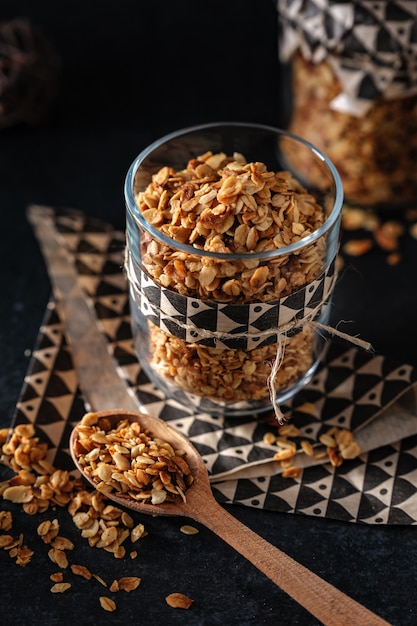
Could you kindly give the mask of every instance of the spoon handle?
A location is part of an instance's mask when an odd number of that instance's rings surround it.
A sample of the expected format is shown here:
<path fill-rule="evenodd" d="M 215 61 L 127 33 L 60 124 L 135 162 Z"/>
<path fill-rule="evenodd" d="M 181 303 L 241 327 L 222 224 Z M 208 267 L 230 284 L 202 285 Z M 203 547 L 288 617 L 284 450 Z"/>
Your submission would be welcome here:
<path fill-rule="evenodd" d="M 325 625 L 330 626 L 350 626 L 354 625 L 367 626 L 390 626 L 387 622 L 333 586 L 277 548 L 263 539 L 230 514 L 220 505 L 215 501 L 209 502 L 205 499 L 204 506 L 199 506 L 193 518 L 201 523 L 220 537 L 274 582 L 278 586 Z"/>

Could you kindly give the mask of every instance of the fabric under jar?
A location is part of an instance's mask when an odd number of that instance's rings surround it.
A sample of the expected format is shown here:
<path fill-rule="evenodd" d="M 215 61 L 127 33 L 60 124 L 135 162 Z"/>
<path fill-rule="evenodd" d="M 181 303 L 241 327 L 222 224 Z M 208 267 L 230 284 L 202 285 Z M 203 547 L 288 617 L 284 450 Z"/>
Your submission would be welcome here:
<path fill-rule="evenodd" d="M 341 175 L 346 203 L 375 208 L 414 206 L 417 195 L 417 178 L 414 173 L 417 156 L 417 19 L 414 8 L 408 12 L 403 2 L 339 2 L 332 0 L 295 2 L 288 0 L 277 0 L 280 29 L 279 51 L 281 60 L 289 71 L 288 83 L 291 87 L 288 130 L 303 137 L 314 144 L 332 160 Z M 304 164 L 296 162 L 291 154 L 292 164 L 303 172 Z"/>
<path fill-rule="evenodd" d="M 126 178 L 127 233 L 126 270 L 129 283 L 132 326 L 136 350 L 142 366 L 152 382 L 169 397 L 194 408 L 214 414 L 236 415 L 266 410 L 290 397 L 311 378 L 323 348 L 323 334 L 317 332 L 314 325 L 327 323 L 329 302 L 333 291 L 343 195 L 341 181 L 332 163 L 311 145 L 280 130 L 262 125 L 237 123 L 218 123 L 180 130 L 157 141 L 139 155 L 130 168 Z M 314 169 L 322 170 L 326 183 L 314 188 L 294 178 L 285 165 L 285 149 L 294 143 Z"/>

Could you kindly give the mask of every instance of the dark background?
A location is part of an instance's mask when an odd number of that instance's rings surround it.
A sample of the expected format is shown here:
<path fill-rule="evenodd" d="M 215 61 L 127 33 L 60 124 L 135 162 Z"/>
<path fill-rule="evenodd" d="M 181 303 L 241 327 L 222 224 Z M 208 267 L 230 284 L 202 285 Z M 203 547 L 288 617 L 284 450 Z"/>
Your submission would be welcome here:
<path fill-rule="evenodd" d="M 23 124 L 0 130 L 0 427 L 9 425 L 51 290 L 39 250 L 24 214 L 30 203 L 75 208 L 110 222 L 119 230 L 125 227 L 123 187 L 125 173 L 136 155 L 150 142 L 177 128 L 205 122 L 232 120 L 254 121 L 281 127 L 285 122 L 288 87 L 279 68 L 277 53 L 277 16 L 273 0 L 211 0 L 207 2 L 149 0 L 89 1 L 0 0 L 0 21 L 24 16 L 40 28 L 53 45 L 61 62 L 60 88 L 54 106 L 42 124 L 33 127 Z M 8 556 L 0 552 L 1 623 L 6 624 L 79 624 L 136 622 L 142 624 L 158 619 L 167 623 L 199 625 L 294 624 L 309 626 L 318 623 L 309 615 L 224 544 L 202 528 L 193 544 L 178 532 L 178 520 L 145 519 L 151 534 L 141 553 L 139 566 L 145 582 L 138 605 L 129 597 L 122 612 L 108 615 L 99 609 L 87 587 L 83 595 L 50 596 L 45 565 L 37 558 L 25 571 L 10 563 Z M 252 528 L 322 576 L 397 626 L 414 625 L 417 621 L 415 582 L 417 574 L 417 545 L 414 527 L 367 527 L 234 507 L 230 511 Z M 416 282 L 417 242 L 407 233 L 402 242 L 402 264 L 390 268 L 381 250 L 347 262 L 336 289 L 332 315 L 334 322 L 349 321 L 340 328 L 370 341 L 377 352 L 417 366 L 417 289 Z M 200 597 L 198 604 L 187 612 L 174 611 L 163 604 L 163 590 L 171 591 L 173 580 Z M 16 521 L 15 531 L 23 532 L 36 547 L 35 522 L 24 517 Z M 122 575 L 124 564 L 111 562 L 114 573 Z"/>
<path fill-rule="evenodd" d="M 0 420 L 9 420 L 21 385 L 25 350 L 32 348 L 49 291 L 38 249 L 30 234 L 24 213 L 27 204 L 34 203 L 76 208 L 108 221 L 118 228 L 124 228 L 123 182 L 128 167 L 138 153 L 152 141 L 173 130 L 204 122 L 227 120 L 256 121 L 276 125 L 280 112 L 275 8 L 271 0 L 234 2 L 140 1 L 40 1 L 1 0 L 0 21 L 24 16 L 39 27 L 55 48 L 61 61 L 60 91 L 54 107 L 42 125 L 33 128 L 22 125 L 0 131 L 0 229 L 2 236 L 0 263 L 5 294 L 0 300 L 0 387 L 9 393 L 0 393 Z"/>

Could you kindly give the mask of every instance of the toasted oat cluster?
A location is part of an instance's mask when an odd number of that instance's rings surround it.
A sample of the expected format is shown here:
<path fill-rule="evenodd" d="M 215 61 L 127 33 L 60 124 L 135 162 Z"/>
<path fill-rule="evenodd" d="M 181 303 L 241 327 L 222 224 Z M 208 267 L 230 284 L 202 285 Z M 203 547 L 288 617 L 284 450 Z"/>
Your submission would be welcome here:
<path fill-rule="evenodd" d="M 276 357 L 277 343 L 248 351 L 241 349 L 220 349 L 189 343 L 168 334 L 150 323 L 150 348 L 154 370 L 162 377 L 169 380 L 190 393 L 198 393 L 205 397 L 214 398 L 227 402 L 237 402 L 251 400 L 261 400 L 269 396 L 266 382 L 271 371 L 271 363 Z M 284 355 L 275 380 L 276 387 L 280 389 L 286 388 L 298 380 L 311 366 L 313 359 L 313 348 L 314 332 L 311 327 L 305 326 L 300 332 L 286 340 Z"/>
<path fill-rule="evenodd" d="M 209 152 L 189 162 L 186 169 L 178 172 L 165 166 L 153 178 L 147 189 L 137 194 L 136 199 L 139 208 L 148 222 L 176 241 L 190 245 L 202 251 L 247 255 L 253 253 L 280 249 L 299 241 L 319 228 L 325 220 L 324 210 L 310 194 L 287 172 L 270 172 L 264 163 L 256 162 L 247 163 L 242 155 L 236 154 L 231 158 L 222 153 L 216 154 Z M 144 237 L 142 243 L 142 263 L 156 283 L 187 296 L 237 304 L 256 301 L 266 302 L 275 300 L 291 293 L 314 280 L 322 270 L 326 242 L 321 238 L 298 253 L 265 260 L 243 258 L 239 260 L 215 259 L 181 252 L 150 238 Z"/>
<path fill-rule="evenodd" d="M 148 235 L 142 235 L 141 254 L 144 269 L 156 284 L 185 296 L 224 303 L 243 304 L 254 302 L 273 302 L 298 290 L 315 280 L 323 271 L 326 246 L 324 235 L 294 254 L 284 254 L 271 259 L 250 258 L 251 253 L 278 250 L 301 240 L 318 229 L 326 219 L 324 208 L 287 171 L 271 172 L 263 162 L 247 162 L 241 154 L 207 153 L 189 161 L 186 168 L 180 172 L 165 166 L 154 175 L 146 190 L 136 193 L 137 205 L 149 223 L 174 240 L 198 249 L 201 253 L 184 252 L 164 244 Z M 190 343 L 169 334 L 149 323 L 151 365 L 158 374 L 186 391 L 229 403 L 263 399 L 268 397 L 267 380 L 277 349 L 277 343 L 250 351 L 212 348 Z M 313 335 L 310 329 L 305 328 L 295 336 L 287 339 L 285 354 L 276 383 L 278 389 L 289 386 L 308 370 L 313 360 Z M 240 258 L 220 259 L 202 255 L 203 251 L 240 255 Z"/>
<path fill-rule="evenodd" d="M 417 193 L 417 179 L 415 175 L 415 156 L 417 148 L 417 96 L 376 101 L 364 116 L 356 116 L 330 109 L 331 101 L 343 90 L 330 65 L 325 61 L 315 65 L 298 54 L 293 58 L 293 97 L 290 130 L 294 133 L 306 138 L 324 152 L 333 162 L 340 172 L 347 201 L 369 206 L 383 204 L 393 205 L 414 203 Z M 290 157 L 293 165 L 303 171 L 303 164 L 297 161 L 297 154 Z"/>
<path fill-rule="evenodd" d="M 0 430 L 0 448 L 3 454 L 2 459 L 16 474 L 0 484 L 0 495 L 3 499 L 22 505 L 24 512 L 30 515 L 42 514 L 54 506 L 66 507 L 82 537 L 86 539 L 91 547 L 101 548 L 113 554 L 115 558 L 123 558 L 126 553 L 124 544 L 127 538 L 132 544 L 146 534 L 143 524 L 135 524 L 133 518 L 121 509 L 107 503 L 105 494 L 95 491 L 87 491 L 81 480 L 72 478 L 68 471 L 56 468 L 47 461 L 48 446 L 36 436 L 33 424 L 20 424 L 15 427 L 9 438 L 8 428 Z M 46 544 L 51 545 L 49 558 L 60 567 L 67 565 L 66 551 L 72 547 L 59 534 L 59 526 L 57 521 L 46 521 L 38 529 L 38 533 Z M 15 551 L 19 564 L 25 564 L 32 554 L 22 543 L 22 536 L 18 540 L 8 537 L 6 549 Z M 0 530 L 8 530 L 11 522 L 7 513 L 0 512 Z"/>
<path fill-rule="evenodd" d="M 192 483 L 193 477 L 182 450 L 174 450 L 170 443 L 161 440 L 142 430 L 140 424 L 122 418 L 113 428 L 106 417 L 99 418 L 96 413 L 87 413 L 77 427 L 79 436 L 75 443 L 75 453 L 87 476 L 92 479 L 100 493 L 105 494 L 112 492 L 119 496 L 130 497 L 136 500 L 157 505 L 170 500 L 186 500 L 185 492 Z"/>
<path fill-rule="evenodd" d="M 194 601 L 190 598 L 184 594 L 180 593 L 172 593 L 165 597 L 166 602 L 170 607 L 174 608 L 189 609 L 192 605 Z"/>

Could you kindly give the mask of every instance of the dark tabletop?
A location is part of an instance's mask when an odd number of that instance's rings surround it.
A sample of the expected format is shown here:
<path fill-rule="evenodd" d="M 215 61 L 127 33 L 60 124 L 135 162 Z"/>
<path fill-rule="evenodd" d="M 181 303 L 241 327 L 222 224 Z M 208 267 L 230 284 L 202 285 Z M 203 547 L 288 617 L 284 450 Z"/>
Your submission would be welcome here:
<path fill-rule="evenodd" d="M 253 121 L 278 126 L 284 123 L 286 90 L 277 59 L 277 21 L 274 3 L 269 0 L 191 2 L 74 0 L 61 2 L 1 0 L 0 20 L 25 17 L 41 27 L 62 60 L 60 90 L 52 111 L 41 125 L 18 124 L 0 131 L 0 427 L 9 426 L 50 294 L 50 285 L 39 249 L 24 214 L 29 203 L 75 208 L 110 222 L 116 229 L 124 229 L 123 180 L 129 164 L 148 143 L 175 129 L 204 122 L 231 120 Z M 318 622 L 234 551 L 203 527 L 191 538 L 179 532 L 182 521 L 175 518 L 142 518 L 150 534 L 140 545 L 138 559 L 127 563 L 77 540 L 77 534 L 62 511 L 56 512 L 68 535 L 76 539 L 79 559 L 110 581 L 123 575 L 141 576 L 142 582 L 136 594 L 118 595 L 118 612 L 105 614 L 96 600 L 104 590 L 88 581 L 63 594 L 51 595 L 49 575 L 55 571 L 36 532 L 38 521 L 9 504 L 14 516 L 14 534 L 22 533 L 36 554 L 25 569 L 17 565 L 0 549 L 0 623 L 38 625 L 112 623 L 216 625 L 278 624 L 311 626 Z M 413 526 L 367 526 L 231 506 L 226 508 L 257 533 L 396 626 L 417 624 L 417 536 Z M 333 321 L 347 320 L 342 329 L 370 341 L 377 352 L 417 366 L 417 241 L 407 234 L 402 243 L 402 263 L 388 266 L 383 252 L 377 249 L 363 257 L 348 259 L 337 286 L 332 314 Z M 170 591 L 181 591 L 196 600 L 189 611 L 173 610 L 163 600 Z"/>

